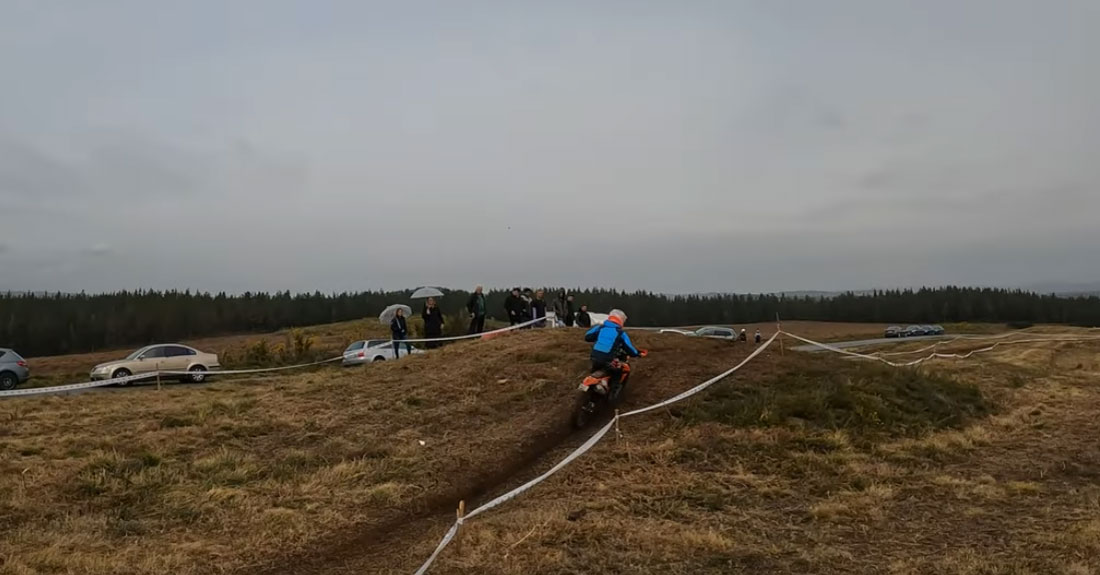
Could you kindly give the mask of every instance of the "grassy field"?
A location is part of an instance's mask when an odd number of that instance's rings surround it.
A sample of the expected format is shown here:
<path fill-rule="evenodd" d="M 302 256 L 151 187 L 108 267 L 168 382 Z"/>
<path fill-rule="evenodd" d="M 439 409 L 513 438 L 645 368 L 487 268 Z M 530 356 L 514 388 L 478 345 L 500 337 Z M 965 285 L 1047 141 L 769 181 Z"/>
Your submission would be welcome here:
<path fill-rule="evenodd" d="M 999 349 L 977 360 L 938 362 L 915 371 L 808 356 L 789 357 L 777 364 L 774 354 L 732 381 L 685 405 L 625 426 L 623 440 L 604 444 L 561 476 L 531 492 L 525 499 L 464 527 L 461 544 L 449 549 L 433 573 L 693 573 L 1088 574 L 1100 572 L 1100 427 L 1095 418 L 1100 408 L 1100 343 L 1049 343 Z"/>
<path fill-rule="evenodd" d="M 896 370 L 819 355 L 768 350 L 734 378 L 681 405 L 623 422 L 623 439 L 608 441 L 529 494 L 468 524 L 432 573 L 759 573 L 1093 573 L 1100 568 L 1100 452 L 1094 413 L 1100 406 L 1100 345 L 1061 343 L 1004 348 L 965 362 L 939 362 L 919 370 Z M 452 346 L 400 362 L 191 386 L 4 400 L 0 407 L 0 473 L 7 488 L 0 492 L 0 573 L 177 573 L 186 574 L 411 573 L 447 528 L 459 499 L 477 503 L 535 475 L 585 438 L 567 425 L 574 386 L 586 369 L 586 347 L 576 331 L 532 331 Z M 687 388 L 742 359 L 753 346 L 670 335 L 640 334 L 635 339 L 654 353 L 638 363 L 627 406 L 644 406 Z M 785 325 L 813 339 L 861 335 L 856 327 L 825 324 Z"/>
<path fill-rule="evenodd" d="M 201 350 L 218 354 L 224 369 L 279 366 L 321 360 L 337 356 L 353 341 L 361 339 L 389 338 L 389 328 L 372 318 L 261 334 L 241 334 L 180 341 Z M 28 358 L 34 378 L 20 387 L 41 387 L 86 381 L 91 368 L 97 364 L 122 358 L 140 346 L 131 348 L 90 353 Z M 884 326 L 875 324 L 813 322 L 788 322 L 787 329 L 800 334 L 806 333 L 826 341 L 879 336 Z M 745 324 L 750 336 L 756 328 L 766 333 L 774 332 L 775 324 Z M 296 339 L 308 341 L 308 350 L 303 354 L 294 354 Z M 410 323 L 415 336 L 419 336 L 421 321 L 415 316 Z M 496 329 L 507 325 L 499 322 L 490 322 L 485 329 Z M 448 330 L 448 335 L 462 332 L 463 323 L 458 330 Z"/>

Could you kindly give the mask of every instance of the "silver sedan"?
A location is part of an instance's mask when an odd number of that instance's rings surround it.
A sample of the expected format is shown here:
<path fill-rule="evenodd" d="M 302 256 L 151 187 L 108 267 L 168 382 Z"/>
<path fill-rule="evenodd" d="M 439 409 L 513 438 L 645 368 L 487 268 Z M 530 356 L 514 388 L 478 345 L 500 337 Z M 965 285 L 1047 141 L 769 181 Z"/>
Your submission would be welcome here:
<path fill-rule="evenodd" d="M 344 350 L 342 364 L 344 366 L 351 366 L 395 359 L 393 346 L 391 340 L 361 340 L 352 343 Z M 407 355 L 406 344 L 400 344 L 401 358 Z M 412 354 L 419 354 L 424 352 L 412 345 Z"/>

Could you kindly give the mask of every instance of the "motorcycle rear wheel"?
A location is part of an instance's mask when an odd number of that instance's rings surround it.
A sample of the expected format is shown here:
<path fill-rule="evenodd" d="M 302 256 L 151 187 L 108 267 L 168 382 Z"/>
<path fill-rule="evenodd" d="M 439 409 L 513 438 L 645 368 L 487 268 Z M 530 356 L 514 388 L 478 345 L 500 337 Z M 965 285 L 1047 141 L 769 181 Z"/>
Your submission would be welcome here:
<path fill-rule="evenodd" d="M 582 429 L 589 423 L 596 410 L 596 403 L 587 393 L 581 396 L 574 411 L 573 425 L 577 429 Z"/>

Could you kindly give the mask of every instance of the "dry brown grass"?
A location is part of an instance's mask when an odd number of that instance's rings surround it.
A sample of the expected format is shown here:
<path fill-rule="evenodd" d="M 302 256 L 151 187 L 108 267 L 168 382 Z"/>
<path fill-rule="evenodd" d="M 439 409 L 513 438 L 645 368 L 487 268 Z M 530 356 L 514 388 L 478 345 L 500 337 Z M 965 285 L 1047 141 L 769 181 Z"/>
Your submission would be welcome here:
<path fill-rule="evenodd" d="M 281 558 L 304 557 L 321 548 L 336 556 L 356 552 L 361 543 L 404 523 L 407 518 L 424 516 L 492 487 L 569 434 L 568 418 L 574 386 L 587 368 L 587 347 L 577 332 L 530 331 L 477 342 L 456 344 L 419 357 L 362 368 L 329 368 L 305 374 L 223 381 L 200 387 L 126 390 L 5 400 L 0 407 L 0 474 L 11 488 L 0 492 L 0 522 L 6 533 L 0 545 L 0 573 L 55 572 L 104 573 L 211 573 L 282 565 Z M 694 382 L 749 346 L 647 334 L 637 339 L 654 348 L 656 358 L 647 361 L 653 378 L 662 378 L 661 388 L 638 394 L 637 401 L 652 400 Z M 714 357 L 689 370 L 677 368 L 684 355 L 700 353 Z"/>
<path fill-rule="evenodd" d="M 1100 357 L 1099 344 L 1029 346 L 1062 359 L 1021 367 L 1020 348 L 1006 348 L 967 362 L 942 362 L 921 371 L 882 368 L 821 355 L 769 350 L 734 378 L 681 405 L 622 422 L 622 439 L 610 438 L 546 483 L 467 524 L 432 573 L 563 573 L 1096 573 L 1100 568 L 1100 450 L 1098 446 L 1100 395 L 1091 366 Z M 531 332 L 457 345 L 410 360 L 354 369 L 214 383 L 210 386 L 9 400 L 0 403 L 0 471 L 9 489 L 0 492 L 0 573 L 410 573 L 429 553 L 452 519 L 456 500 L 481 501 L 544 470 L 584 439 L 566 428 L 573 386 L 585 369 L 585 346 L 576 332 Z M 735 364 L 752 346 L 645 333 L 635 338 L 654 353 L 640 362 L 627 402 L 635 407 L 665 398 Z"/>
<path fill-rule="evenodd" d="M 725 424 L 683 421 L 675 412 L 624 422 L 625 439 L 605 444 L 554 481 L 542 485 L 511 506 L 466 525 L 459 545 L 449 549 L 433 573 L 517 574 L 522 573 L 878 573 L 1019 574 L 1100 572 L 1100 446 L 1095 439 L 1099 433 L 1100 390 L 1093 375 L 1075 366 L 1100 359 L 1100 344 L 1054 344 L 997 350 L 979 360 L 940 363 L 925 370 L 979 386 L 996 409 L 991 417 L 974 417 L 956 426 L 900 434 L 886 430 L 825 429 L 797 419 L 761 428 L 744 419 Z M 727 386 L 767 389 L 786 379 L 775 374 L 767 356 Z M 1054 364 L 1020 366 L 1019 356 L 1036 353 L 1060 356 Z M 694 401 L 706 405 L 721 390 Z"/>

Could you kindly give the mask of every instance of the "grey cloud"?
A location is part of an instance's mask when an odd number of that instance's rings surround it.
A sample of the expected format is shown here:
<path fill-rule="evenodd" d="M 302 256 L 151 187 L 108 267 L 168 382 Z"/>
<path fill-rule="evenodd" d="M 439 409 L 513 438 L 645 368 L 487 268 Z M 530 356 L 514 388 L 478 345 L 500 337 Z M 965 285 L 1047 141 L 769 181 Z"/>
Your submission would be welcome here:
<path fill-rule="evenodd" d="M 243 184 L 268 186 L 270 192 L 301 185 L 306 175 L 303 161 L 266 155 L 244 139 L 237 138 L 221 150 L 198 151 L 127 133 L 101 130 L 76 135 L 64 143 L 54 143 L 54 149 L 75 148 L 75 152 L 45 151 L 45 147 L 0 134 L 0 192 L 7 197 L 39 199 L 53 198 L 70 200 L 101 200 L 154 201 L 164 197 L 177 198 L 223 193 Z"/>
<path fill-rule="evenodd" d="M 39 198 L 80 198 L 147 197 L 162 194 L 189 194 L 197 191 L 197 180 L 194 175 L 207 171 L 199 162 L 189 161 L 184 151 L 153 143 L 147 140 L 109 134 L 87 137 L 76 157 L 65 157 L 60 153 L 50 153 L 37 146 L 10 136 L 0 138 L 0 190 L 6 195 Z"/>
<path fill-rule="evenodd" d="M 81 254 L 88 256 L 99 257 L 113 254 L 115 250 L 110 244 L 100 242 L 89 246 L 81 250 Z"/>
<path fill-rule="evenodd" d="M 1092 157 L 1100 146 L 1100 80 L 1088 55 L 1100 52 L 1100 18 L 1070 2 L 1037 6 L 1026 0 L 926 1 L 917 8 L 886 2 L 802 3 L 795 19 L 784 3 L 737 2 L 672 4 L 528 3 L 474 10 L 441 2 L 428 9 L 401 4 L 270 2 L 197 0 L 173 6 L 171 19 L 149 4 L 48 6 L 25 2 L 0 21 L 0 66 L 13 90 L 0 90 L 0 243 L 8 246 L 0 289 L 116 289 L 142 286 L 211 289 L 356 289 L 418 285 L 598 284 L 669 291 L 824 289 L 948 282 L 1095 281 L 1098 265 L 1086 248 L 1100 242 L 1093 215 L 1100 210 L 1100 165 Z"/>

